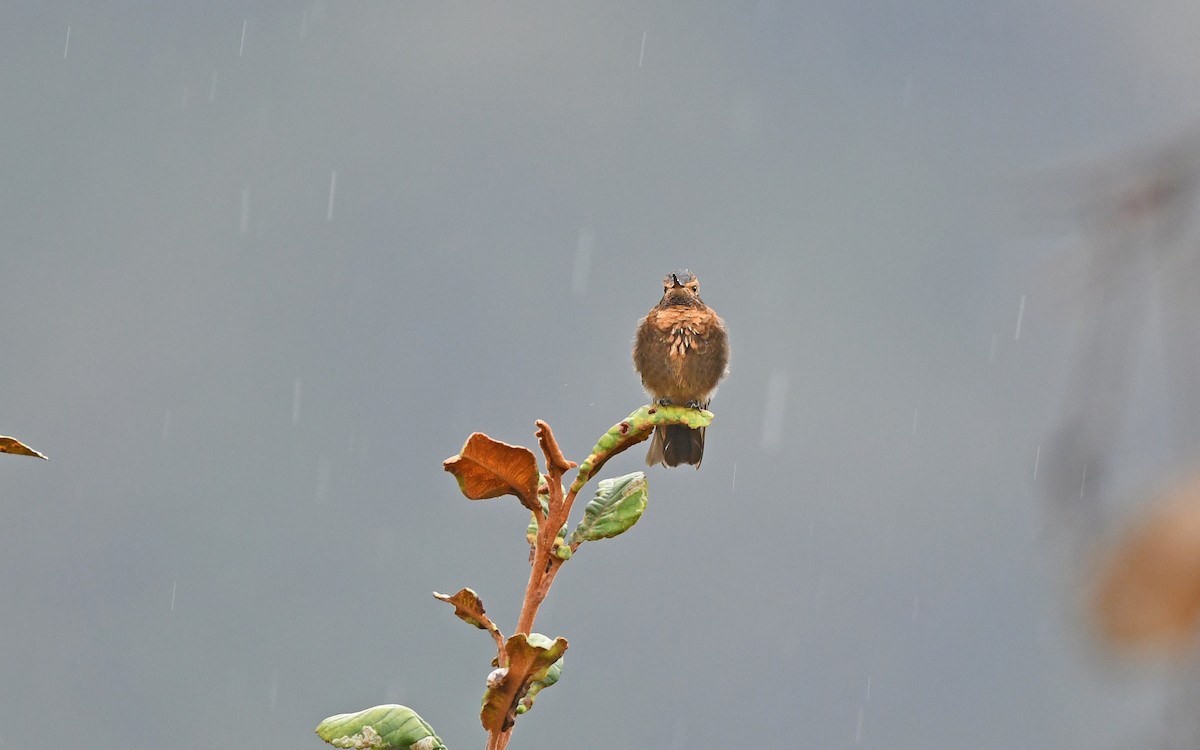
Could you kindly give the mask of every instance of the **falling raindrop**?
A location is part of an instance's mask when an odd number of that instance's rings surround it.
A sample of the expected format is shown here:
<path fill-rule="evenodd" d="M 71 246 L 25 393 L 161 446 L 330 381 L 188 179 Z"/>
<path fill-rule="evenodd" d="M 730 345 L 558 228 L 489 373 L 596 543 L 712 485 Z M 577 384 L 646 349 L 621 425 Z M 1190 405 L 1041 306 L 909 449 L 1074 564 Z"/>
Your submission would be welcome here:
<path fill-rule="evenodd" d="M 175 606 L 177 587 L 177 581 L 173 581 L 172 590 L 170 606 L 170 612 L 173 612 Z"/>
<path fill-rule="evenodd" d="M 858 709 L 857 719 L 855 733 L 855 744 L 861 744 L 863 727 L 865 718 L 865 708 L 861 706 Z"/>
<path fill-rule="evenodd" d="M 911 431 L 912 436 L 917 436 L 918 414 L 918 409 L 914 409 Z"/>
<path fill-rule="evenodd" d="M 292 419 L 292 425 L 298 425 L 300 418 L 300 413 L 302 397 L 302 380 L 298 377 L 294 379 L 293 390 Z"/>
<path fill-rule="evenodd" d="M 736 476 L 737 464 L 734 462 L 733 466 L 731 488 L 731 492 L 735 491 L 736 487 Z"/>
<path fill-rule="evenodd" d="M 247 25 L 248 21 L 244 18 L 238 55 L 241 57 L 244 51 L 244 47 Z"/>
<path fill-rule="evenodd" d="M 1037 447 L 1035 455 L 1035 465 L 1033 475 L 1033 479 L 1036 483 L 1038 477 L 1040 462 L 1040 458 L 1041 446 L 1040 443 Z"/>
<path fill-rule="evenodd" d="M 1026 295 L 1022 294 L 1020 300 L 1016 325 L 1014 335 L 1014 340 L 1019 340 L 1021 331 L 1026 300 Z"/>
<path fill-rule="evenodd" d="M 69 46 L 71 31 L 71 27 L 69 24 L 66 31 L 66 38 L 64 46 L 63 59 L 67 59 L 69 50 Z"/>
<path fill-rule="evenodd" d="M 780 444 L 783 428 L 788 386 L 788 376 L 781 368 L 776 368 L 771 371 L 766 391 L 765 410 L 761 441 L 763 449 L 774 449 Z"/>
<path fill-rule="evenodd" d="M 335 169 L 331 173 L 326 220 L 331 221 L 333 217 L 334 205 L 337 182 L 337 174 Z"/>
<path fill-rule="evenodd" d="M 638 69 L 642 68 L 647 34 L 646 30 L 644 30 L 642 37 L 638 63 Z"/>
<path fill-rule="evenodd" d="M 590 275 L 590 271 L 592 252 L 595 240 L 594 234 L 589 230 L 585 228 L 580 230 L 577 242 L 577 249 L 572 280 L 572 292 L 577 296 L 583 296 L 586 292 Z"/>

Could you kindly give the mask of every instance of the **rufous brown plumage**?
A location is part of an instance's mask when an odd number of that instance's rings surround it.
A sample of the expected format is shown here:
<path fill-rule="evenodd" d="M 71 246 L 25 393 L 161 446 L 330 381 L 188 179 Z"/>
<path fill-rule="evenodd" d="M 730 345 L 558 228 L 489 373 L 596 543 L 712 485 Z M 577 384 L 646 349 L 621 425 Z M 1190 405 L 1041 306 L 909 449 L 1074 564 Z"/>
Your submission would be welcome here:
<path fill-rule="evenodd" d="M 663 279 L 663 297 L 638 324 L 632 359 L 647 392 L 658 404 L 707 408 L 719 382 L 727 372 L 729 349 L 724 321 L 699 297 L 699 280 L 687 270 L 669 274 Z M 691 429 L 684 424 L 657 427 L 647 457 L 647 464 L 673 466 L 690 463 L 698 468 L 703 457 L 705 428 Z"/>

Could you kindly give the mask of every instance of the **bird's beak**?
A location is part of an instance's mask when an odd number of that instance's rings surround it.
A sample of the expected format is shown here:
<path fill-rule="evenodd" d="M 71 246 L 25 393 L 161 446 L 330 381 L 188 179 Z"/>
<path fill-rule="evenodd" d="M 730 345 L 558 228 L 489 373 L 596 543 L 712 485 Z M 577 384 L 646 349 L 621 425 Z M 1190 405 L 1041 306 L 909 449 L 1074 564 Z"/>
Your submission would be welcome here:
<path fill-rule="evenodd" d="M 678 288 L 683 286 L 679 281 L 676 274 L 672 273 L 671 278 L 673 283 L 673 287 Z"/>

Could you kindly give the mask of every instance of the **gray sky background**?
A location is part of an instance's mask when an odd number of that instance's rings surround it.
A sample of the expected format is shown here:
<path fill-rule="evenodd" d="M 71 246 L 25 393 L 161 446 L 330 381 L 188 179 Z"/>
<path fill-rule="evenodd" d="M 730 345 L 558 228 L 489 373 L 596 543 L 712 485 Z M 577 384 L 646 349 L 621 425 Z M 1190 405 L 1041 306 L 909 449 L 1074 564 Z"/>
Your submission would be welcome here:
<path fill-rule="evenodd" d="M 1019 218 L 1024 170 L 1107 153 L 1178 132 L 1197 116 L 1194 3 L 785 3 L 747 3 L 147 2 L 10 4 L 0 12 L 0 202 L 5 248 L 0 279 L 0 429 L 51 455 L 49 464 L 9 456 L 0 463 L 0 744 L 6 747 L 314 747 L 320 718 L 391 701 L 415 707 L 454 749 L 483 745 L 477 711 L 492 647 L 428 594 L 471 585 L 510 633 L 526 578 L 525 514 L 512 499 L 469 504 L 440 466 L 473 430 L 532 447 L 534 418 L 549 420 L 568 455 L 580 460 L 603 431 L 645 401 L 628 355 L 634 324 L 657 299 L 663 273 L 688 266 L 730 328 L 733 370 L 717 397 L 702 471 L 650 469 L 650 508 L 629 535 L 583 548 L 560 574 L 537 630 L 571 640 L 564 677 L 518 725 L 515 747 L 1124 748 L 1156 735 L 1164 687 L 1156 673 L 1110 669 L 1093 653 L 1033 471 L 1036 451 L 1054 424 L 1072 335 L 1048 269 L 1061 248 Z M 1162 457 L 1149 448 L 1129 453 L 1127 475 L 1153 470 Z M 640 468 L 639 449 L 607 466 L 608 477 Z"/>

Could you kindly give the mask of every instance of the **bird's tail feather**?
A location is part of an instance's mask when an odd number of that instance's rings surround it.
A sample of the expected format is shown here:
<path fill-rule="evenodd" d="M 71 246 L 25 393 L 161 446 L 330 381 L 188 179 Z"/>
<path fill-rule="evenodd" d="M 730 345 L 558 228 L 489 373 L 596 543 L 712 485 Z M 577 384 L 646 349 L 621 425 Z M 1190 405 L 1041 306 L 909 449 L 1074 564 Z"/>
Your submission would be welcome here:
<path fill-rule="evenodd" d="M 705 428 L 692 429 L 684 425 L 664 425 L 656 427 L 646 459 L 648 465 L 662 464 L 671 467 L 689 463 L 698 469 L 703 457 L 705 434 Z"/>

